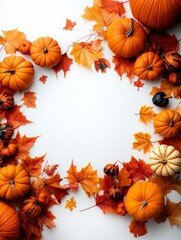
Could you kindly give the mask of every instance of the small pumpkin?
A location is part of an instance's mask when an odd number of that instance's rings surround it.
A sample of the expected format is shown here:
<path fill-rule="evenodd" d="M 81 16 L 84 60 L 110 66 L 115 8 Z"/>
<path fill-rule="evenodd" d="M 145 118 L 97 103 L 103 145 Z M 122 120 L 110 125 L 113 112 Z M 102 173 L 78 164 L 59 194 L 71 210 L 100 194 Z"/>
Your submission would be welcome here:
<path fill-rule="evenodd" d="M 42 208 L 41 204 L 38 201 L 35 197 L 32 196 L 28 198 L 29 199 L 24 200 L 23 205 L 22 211 L 23 209 L 23 211 L 28 217 L 33 218 L 37 217 L 41 212 Z"/>
<path fill-rule="evenodd" d="M 149 28 L 156 30 L 164 30 L 169 28 L 173 26 L 179 21 L 181 9 L 181 1 L 179 0 L 145 0 L 129 0 L 130 8 L 133 16 L 142 24 L 146 27 Z"/>
<path fill-rule="evenodd" d="M 157 54 L 153 52 L 149 51 L 150 52 L 145 52 L 138 57 L 135 62 L 134 67 L 134 71 L 137 76 L 141 79 L 150 81 L 155 80 L 160 77 L 163 72 L 164 68 L 164 63 L 161 57 Z"/>
<path fill-rule="evenodd" d="M 14 130 L 14 128 L 10 125 L 6 123 L 0 123 L 0 139 L 3 140 L 8 140 L 12 137 Z"/>
<path fill-rule="evenodd" d="M 17 213 L 15 209 L 11 207 L 7 204 L 2 202 L 0 202 L 0 239 L 3 240 L 15 240 L 18 238 L 20 231 L 20 221 Z"/>
<path fill-rule="evenodd" d="M 116 200 L 120 200 L 122 198 L 123 194 L 122 193 L 122 189 L 119 187 L 115 185 L 113 186 L 108 190 L 108 194 L 111 199 Z"/>
<path fill-rule="evenodd" d="M 135 56 L 142 52 L 144 50 L 146 43 L 146 33 L 140 23 L 130 18 L 120 18 L 116 20 L 115 20 L 109 25 L 107 33 L 107 40 L 109 48 L 114 52 L 117 56 L 125 58 L 130 58 Z"/>
<path fill-rule="evenodd" d="M 156 115 L 156 116 L 153 122 L 154 130 L 155 128 L 155 133 L 159 134 L 164 137 L 173 137 L 180 133 L 181 131 L 181 116 L 177 111 L 169 109 L 165 109 Z"/>
<path fill-rule="evenodd" d="M 129 189 L 126 196 L 125 202 L 125 206 L 128 213 L 131 216 L 136 220 L 139 221 L 146 221 L 155 217 L 160 214 L 163 208 L 164 204 L 164 196 L 159 186 L 155 183 L 143 181 L 144 182 L 137 182 L 129 188 Z"/>
<path fill-rule="evenodd" d="M 164 63 L 165 61 L 165 66 L 168 71 L 177 71 L 181 70 L 181 56 L 178 52 L 172 51 L 168 52 L 163 56 Z"/>
<path fill-rule="evenodd" d="M 3 110 L 7 111 L 11 109 L 14 105 L 14 100 L 13 96 L 8 95 L 5 91 L 4 93 L 1 93 L 0 96 L 0 109 Z"/>
<path fill-rule="evenodd" d="M 30 54 L 32 59 L 35 63 L 36 64 L 42 67 L 46 67 L 51 68 L 57 65 L 61 58 L 61 49 L 57 41 L 54 39 L 50 37 L 40 37 L 33 42 L 31 47 L 30 50 Z"/>
<path fill-rule="evenodd" d="M 111 177 L 116 177 L 119 173 L 119 166 L 116 164 L 107 164 L 104 168 L 103 170 L 105 174 Z"/>
<path fill-rule="evenodd" d="M 32 44 L 31 42 L 25 39 L 21 40 L 20 39 L 18 50 L 20 52 L 23 54 L 30 54 L 30 48 Z"/>
<path fill-rule="evenodd" d="M 16 91 L 20 91 L 28 88 L 32 84 L 34 76 L 34 68 L 31 62 L 28 61 L 23 58 L 24 57 L 18 56 L 13 55 L 11 56 L 5 57 L 3 61 L 1 62 L 0 63 L 0 81 L 2 85 L 2 87 L 9 88 L 12 90 Z"/>
<path fill-rule="evenodd" d="M 9 158 L 15 156 L 18 150 L 17 144 L 15 143 L 7 142 L 7 143 L 5 142 L 2 147 L 0 151 L 0 154 L 5 158 Z"/>
<path fill-rule="evenodd" d="M 181 85 L 181 71 L 179 72 L 174 72 L 170 73 L 168 77 L 168 81 L 174 85 Z"/>
<path fill-rule="evenodd" d="M 152 170 L 158 175 L 164 176 L 165 177 L 173 175 L 179 171 L 181 170 L 181 155 L 179 151 L 173 146 L 169 146 L 164 144 L 161 144 L 161 145 L 154 149 L 150 154 L 150 158 L 149 162 Z"/>
<path fill-rule="evenodd" d="M 6 167 L 2 167 L 0 170 L 0 197 L 9 200 L 15 199 L 19 198 L 23 196 L 29 191 L 30 187 L 30 178 L 27 172 L 20 166 L 7 165 Z"/>

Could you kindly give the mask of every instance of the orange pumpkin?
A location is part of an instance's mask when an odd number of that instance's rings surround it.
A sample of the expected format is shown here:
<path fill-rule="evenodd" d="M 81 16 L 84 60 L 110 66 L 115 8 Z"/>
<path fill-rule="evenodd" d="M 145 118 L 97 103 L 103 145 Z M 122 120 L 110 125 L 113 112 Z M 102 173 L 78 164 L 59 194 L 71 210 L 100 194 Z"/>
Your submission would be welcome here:
<path fill-rule="evenodd" d="M 30 187 L 30 177 L 29 177 L 27 172 L 20 166 L 17 166 L 9 165 L 0 169 L 0 197 L 9 200 L 15 199 L 19 198 L 23 196 L 29 191 Z"/>
<path fill-rule="evenodd" d="M 14 105 L 14 100 L 13 96 L 9 95 L 5 92 L 3 93 L 1 93 L 0 96 L 0 110 L 4 110 L 7 111 L 11 109 Z"/>
<path fill-rule="evenodd" d="M 177 72 L 174 72 L 170 73 L 168 77 L 168 81 L 174 85 L 181 85 L 181 71 Z"/>
<path fill-rule="evenodd" d="M 155 80 L 160 77 L 164 69 L 164 63 L 161 57 L 155 53 L 150 51 L 151 52 L 145 52 L 136 59 L 134 66 L 134 71 L 137 76 L 141 79 L 150 81 Z"/>
<path fill-rule="evenodd" d="M 0 239 L 3 240 L 15 240 L 18 238 L 20 230 L 20 221 L 17 213 L 14 208 L 10 207 L 9 205 L 2 202 L 0 202 Z"/>
<path fill-rule="evenodd" d="M 146 221 L 159 215 L 163 208 L 164 204 L 164 196 L 161 190 L 157 184 L 155 183 L 143 181 L 144 182 L 137 182 L 129 188 L 129 189 L 126 196 L 125 202 L 125 206 L 128 213 L 131 216 L 136 220 L 139 221 Z"/>
<path fill-rule="evenodd" d="M 134 20 L 130 18 L 121 18 L 114 21 L 109 25 L 107 35 L 107 40 L 109 48 L 118 56 L 125 58 L 129 58 L 133 57 L 137 55 L 144 50 L 146 43 L 146 33 L 141 24 Z"/>
<path fill-rule="evenodd" d="M 30 198 L 26 199 L 23 203 L 23 209 L 22 209 L 25 214 L 31 218 L 35 218 L 36 217 L 41 213 L 42 207 L 41 205 L 35 197 L 31 196 Z"/>
<path fill-rule="evenodd" d="M 168 71 L 177 71 L 181 70 L 181 56 L 178 52 L 172 51 L 168 52 L 163 56 L 164 63 L 165 61 L 165 66 Z"/>
<path fill-rule="evenodd" d="M 40 37 L 32 43 L 32 45 L 30 49 L 30 52 L 32 60 L 38 65 L 42 67 L 46 67 L 51 68 L 57 65 L 61 58 L 61 49 L 57 41 L 54 39 L 50 37 Z"/>
<path fill-rule="evenodd" d="M 176 111 L 170 109 L 167 109 L 163 110 L 159 113 L 156 116 L 153 122 L 154 130 L 155 128 L 155 133 L 159 134 L 164 137 L 173 137 L 180 133 L 181 131 L 181 115 Z"/>
<path fill-rule="evenodd" d="M 8 143 L 4 143 L 0 151 L 0 154 L 5 158 L 9 158 L 15 156 L 18 150 L 17 144 L 16 143 L 12 143 L 10 142 Z"/>
<path fill-rule="evenodd" d="M 32 84 L 34 76 L 34 68 L 31 62 L 30 62 L 26 60 L 22 57 L 20 56 L 16 56 L 12 55 L 12 56 L 5 57 L 3 61 L 1 62 L 0 63 L 0 81 L 3 87 L 9 88 L 15 91 L 20 91 L 28 88 Z"/>
<path fill-rule="evenodd" d="M 20 39 L 18 51 L 22 53 L 23 54 L 30 54 L 30 48 L 32 44 L 31 42 L 25 39 L 21 40 Z"/>
<path fill-rule="evenodd" d="M 130 8 L 134 17 L 141 23 L 146 27 L 157 30 L 164 30 L 169 28 L 176 24 L 179 21 L 181 9 L 181 1 L 179 0 L 129 0 Z"/>
<path fill-rule="evenodd" d="M 14 128 L 10 125 L 6 123 L 0 123 L 0 139 L 3 140 L 9 140 L 12 136 L 14 132 Z"/>

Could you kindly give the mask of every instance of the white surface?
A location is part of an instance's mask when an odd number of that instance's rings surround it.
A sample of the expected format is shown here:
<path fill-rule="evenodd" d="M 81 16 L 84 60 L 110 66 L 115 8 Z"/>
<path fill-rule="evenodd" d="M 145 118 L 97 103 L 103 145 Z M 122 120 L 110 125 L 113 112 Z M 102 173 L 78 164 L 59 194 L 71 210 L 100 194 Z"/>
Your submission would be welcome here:
<path fill-rule="evenodd" d="M 146 83 L 138 92 L 136 88 L 129 81 L 125 76 L 121 81 L 112 64 L 112 69 L 108 69 L 106 74 L 98 73 L 95 70 L 91 71 L 75 63 L 71 67 L 65 79 L 61 70 L 58 75 L 58 80 L 51 70 L 43 69 L 36 66 L 36 73 L 34 82 L 30 90 L 36 92 L 37 100 L 37 109 L 31 109 L 23 108 L 24 113 L 33 123 L 19 129 L 21 133 L 29 136 L 40 136 L 31 150 L 32 156 L 40 156 L 47 152 L 46 159 L 49 163 L 59 163 L 59 170 L 62 177 L 67 176 L 67 172 L 73 159 L 78 169 L 85 167 L 90 161 L 93 168 L 98 170 L 99 176 L 103 176 L 102 170 L 105 164 L 109 163 L 113 163 L 117 160 L 124 161 L 130 161 L 131 155 L 142 159 L 147 160 L 148 155 L 144 155 L 140 152 L 132 150 L 133 134 L 140 131 L 152 134 L 153 130 L 151 125 L 146 126 L 138 121 L 137 113 L 142 105 L 152 105 L 150 93 L 152 86 Z M 68 46 L 72 43 L 89 34 L 94 22 L 87 21 L 81 17 L 86 6 L 92 6 L 92 0 L 39 0 L 35 1 L 19 0 L 0 0 L 0 29 L 5 31 L 17 28 L 26 34 L 27 38 L 32 41 L 41 36 L 50 36 L 56 39 L 62 48 L 62 52 L 66 52 Z M 108 240 L 112 239 L 117 240 L 123 239 L 128 240 L 132 240 L 136 238 L 129 232 L 130 217 L 121 217 L 109 214 L 104 215 L 102 211 L 97 207 L 81 213 L 80 210 L 95 204 L 93 199 L 89 199 L 81 189 L 75 196 L 77 203 L 77 208 L 72 212 L 64 208 L 66 199 L 70 199 L 71 195 L 63 200 L 61 206 L 57 206 L 53 208 L 53 212 L 56 216 L 55 222 L 57 227 L 52 231 L 45 229 L 43 235 L 45 240 L 51 240 L 55 239 L 64 240 Z M 151 221 L 147 224 L 148 234 L 138 239 L 143 240 L 171 240 L 169 239 L 179 240 L 181 235 L 181 228 L 174 226 L 170 226 L 168 222 L 160 224 Z M 63 30 L 67 18 L 77 23 L 73 31 L 69 31 Z M 105 57 L 111 62 L 112 54 L 105 43 L 104 48 Z M 43 74 L 49 76 L 45 85 L 38 81 L 39 77 Z M 179 36 L 178 28 L 174 28 L 176 36 Z M 3 59 L 3 51 L 0 51 L 1 57 Z M 131 16 L 128 8 L 127 16 Z M 159 110 L 155 107 L 155 111 Z"/>

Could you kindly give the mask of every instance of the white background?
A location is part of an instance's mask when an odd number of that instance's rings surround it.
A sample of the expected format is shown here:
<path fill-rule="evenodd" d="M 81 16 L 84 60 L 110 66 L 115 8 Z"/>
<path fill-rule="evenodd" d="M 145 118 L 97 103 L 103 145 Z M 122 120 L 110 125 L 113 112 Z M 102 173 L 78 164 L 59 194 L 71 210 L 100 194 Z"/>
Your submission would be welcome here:
<path fill-rule="evenodd" d="M 132 156 L 148 161 L 148 154 L 132 150 L 133 134 L 141 131 L 153 134 L 153 128 L 150 123 L 146 126 L 138 121 L 139 116 L 134 114 L 139 112 L 141 105 L 152 105 L 150 91 L 153 85 L 145 81 L 145 86 L 138 91 L 125 76 L 121 79 L 115 71 L 112 62 L 112 53 L 104 42 L 103 49 L 105 56 L 111 63 L 111 68 L 104 74 L 89 70 L 75 63 L 71 67 L 65 79 L 61 70 L 58 75 L 58 80 L 53 71 L 35 66 L 35 78 L 30 90 L 36 92 L 37 100 L 37 109 L 22 108 L 23 114 L 34 123 L 19 128 L 21 134 L 25 134 L 29 137 L 40 136 L 31 150 L 31 156 L 40 156 L 46 154 L 46 160 L 49 164 L 58 163 L 61 177 L 65 177 L 70 166 L 72 159 L 79 170 L 90 162 L 93 168 L 98 170 L 99 176 L 103 176 L 103 166 L 108 163 L 113 163 L 117 160 L 128 162 Z M 25 33 L 28 39 L 32 41 L 41 36 L 51 36 L 59 42 L 63 53 L 67 51 L 68 46 L 74 42 L 89 34 L 94 23 L 86 20 L 81 17 L 86 6 L 93 6 L 93 0 L 39 0 L 35 1 L 19 0 L 0 0 L 0 30 L 8 31 L 16 28 Z M 80 210 L 96 204 L 92 198 L 88 198 L 84 192 L 81 190 L 74 195 L 78 207 L 72 212 L 64 208 L 66 199 L 70 198 L 72 194 L 63 199 L 61 206 L 54 207 L 52 211 L 56 216 L 56 228 L 51 231 L 45 228 L 43 235 L 45 240 L 57 239 L 62 240 L 106 240 L 135 239 L 128 229 L 131 220 L 128 216 L 124 217 L 108 214 L 104 215 L 98 207 L 82 212 Z M 181 235 L 181 228 L 169 225 L 168 221 L 159 225 L 151 221 L 147 224 L 148 234 L 138 239 L 143 240 L 168 240 L 172 239 L 179 240 Z M 67 18 L 78 23 L 72 31 L 63 30 Z M 48 75 L 46 85 L 42 84 L 38 78 L 43 75 Z M 179 26 L 171 30 L 180 39 Z M 132 17 L 128 4 L 125 4 L 127 11 L 127 17 Z M 20 100 L 24 93 L 21 93 L 17 98 L 17 103 L 22 104 Z M 180 197 L 174 195 L 173 200 L 180 200 Z M 153 107 L 156 112 L 160 111 L 159 107 Z M 5 53 L 1 49 L 1 60 Z M 174 101 L 171 101 L 170 107 L 174 106 Z M 153 141 L 157 136 L 153 135 Z"/>

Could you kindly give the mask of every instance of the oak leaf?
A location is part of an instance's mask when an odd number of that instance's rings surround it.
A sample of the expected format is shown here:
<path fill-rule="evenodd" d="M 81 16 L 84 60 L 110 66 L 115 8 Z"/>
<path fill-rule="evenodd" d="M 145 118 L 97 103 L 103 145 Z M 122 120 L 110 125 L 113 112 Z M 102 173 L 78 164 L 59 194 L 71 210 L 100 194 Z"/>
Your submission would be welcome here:
<path fill-rule="evenodd" d="M 24 95 L 21 100 L 25 103 L 23 104 L 29 108 L 36 108 L 36 93 L 31 91 L 28 91 L 24 93 Z"/>
<path fill-rule="evenodd" d="M 104 58 L 100 58 L 94 61 L 94 66 L 97 72 L 100 70 L 102 73 L 106 73 L 106 69 L 109 68 L 110 68 L 110 64 L 108 60 Z"/>
<path fill-rule="evenodd" d="M 62 70 L 64 74 L 64 77 L 66 77 L 67 71 L 70 71 L 70 67 L 72 64 L 73 60 L 67 56 L 67 53 L 64 53 L 64 55 L 63 53 L 59 62 L 56 66 L 53 67 L 53 71 L 54 70 L 56 74 L 60 71 Z"/>
<path fill-rule="evenodd" d="M 140 221 L 132 220 L 131 224 L 129 225 L 130 231 L 134 236 L 135 238 L 143 236 L 147 233 L 146 224 L 145 226 L 146 222 L 145 221 L 141 221 L 140 223 Z"/>
<path fill-rule="evenodd" d="M 17 105 L 14 105 L 14 106 L 10 111 L 5 113 L 5 116 L 7 120 L 7 123 L 14 127 L 15 129 L 21 126 L 23 126 L 27 124 L 32 123 L 31 121 L 27 120 L 26 116 L 24 116 L 22 112 L 20 110 L 21 106 Z"/>
<path fill-rule="evenodd" d="M 74 26 L 76 26 L 76 22 L 72 22 L 70 19 L 66 19 L 66 24 L 64 28 L 63 29 L 67 30 L 71 30 L 69 31 L 73 30 Z"/>
<path fill-rule="evenodd" d="M 153 110 L 153 106 L 149 106 L 143 105 L 145 106 L 141 106 L 139 113 L 139 120 L 145 124 L 146 124 L 151 121 L 153 120 L 156 115 L 156 114 Z"/>
<path fill-rule="evenodd" d="M 168 217 L 170 224 L 174 224 L 178 226 L 181 226 L 181 201 L 176 203 L 171 201 L 168 199 L 167 198 L 167 203 L 166 203 L 168 211 Z"/>
<path fill-rule="evenodd" d="M 129 172 L 131 179 L 135 182 L 141 180 L 145 180 L 151 176 L 152 176 L 153 172 L 150 167 L 150 165 L 146 163 L 142 160 L 141 159 L 137 160 L 136 158 L 132 156 L 130 161 L 126 163 L 125 161 L 123 164 L 124 168 Z"/>
<path fill-rule="evenodd" d="M 145 153 L 149 152 L 153 145 L 150 139 L 151 139 L 151 138 L 150 134 L 146 133 L 139 132 L 134 134 L 135 142 L 133 142 L 133 149 L 140 151 L 143 150 L 144 154 Z"/>
<path fill-rule="evenodd" d="M 74 198 L 75 197 L 71 197 L 68 201 L 67 199 L 66 202 L 65 208 L 67 208 L 71 211 L 73 211 L 74 208 L 76 208 L 76 202 Z"/>
<path fill-rule="evenodd" d="M 42 75 L 39 79 L 39 81 L 43 83 L 44 85 L 46 82 L 48 77 L 46 75 Z"/>
<path fill-rule="evenodd" d="M 65 178 L 68 179 L 69 183 L 75 185 L 73 184 L 80 183 L 81 185 L 81 186 L 88 196 L 89 197 L 98 191 L 98 187 L 97 185 L 99 182 L 99 178 L 97 174 L 97 170 L 93 170 L 91 164 L 89 163 L 86 167 L 82 168 L 78 173 L 76 167 L 73 163 L 73 160 L 71 164 L 71 165 L 68 171 L 67 170 L 68 176 Z M 78 185 L 77 186 L 78 188 Z"/>
<path fill-rule="evenodd" d="M 92 43 L 83 42 L 79 43 L 74 42 L 72 45 L 72 49 L 70 53 L 70 54 L 74 56 L 76 62 L 86 67 L 91 69 L 93 63 L 96 59 L 101 58 L 103 54 L 100 52 L 96 50 L 92 47 Z"/>

